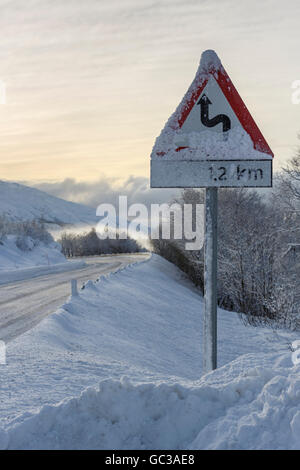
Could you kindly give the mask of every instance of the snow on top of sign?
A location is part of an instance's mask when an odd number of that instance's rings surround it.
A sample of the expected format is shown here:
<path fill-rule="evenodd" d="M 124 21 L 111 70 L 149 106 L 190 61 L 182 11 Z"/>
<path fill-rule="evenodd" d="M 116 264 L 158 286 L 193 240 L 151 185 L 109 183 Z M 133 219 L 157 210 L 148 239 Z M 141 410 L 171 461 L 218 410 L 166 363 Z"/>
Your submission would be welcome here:
<path fill-rule="evenodd" d="M 156 141 L 152 150 L 151 159 L 178 160 L 222 159 L 262 159 L 271 158 L 271 156 L 255 149 L 252 139 L 242 126 L 233 128 L 227 133 L 226 140 L 224 134 L 219 132 L 215 132 L 211 129 L 200 133 L 195 132 L 185 133 L 181 130 L 182 120 L 184 121 L 184 116 L 191 104 L 195 102 L 198 97 L 198 91 L 206 81 L 210 80 L 212 76 L 217 80 L 220 72 L 222 75 L 225 72 L 220 60 L 217 55 L 213 50 L 208 50 L 202 53 L 200 63 L 195 77 L 193 81 L 181 102 L 175 111 L 168 120 Z"/>
<path fill-rule="evenodd" d="M 220 60 L 215 51 L 211 50 L 207 50 L 202 53 L 200 63 L 199 70 L 203 73 L 209 73 L 213 71 L 217 71 L 223 68 Z"/>
<path fill-rule="evenodd" d="M 272 158 L 267 155 L 254 149 L 252 141 L 250 137 L 240 126 L 229 131 L 226 141 L 222 133 L 207 131 L 200 134 L 196 132 L 192 132 L 183 136 L 178 130 L 174 131 L 165 131 L 157 140 L 150 158 L 155 159 L 174 160 L 188 160 L 211 159 L 215 160 L 240 159 L 259 159 Z M 181 146 L 186 147 L 178 151 Z"/>

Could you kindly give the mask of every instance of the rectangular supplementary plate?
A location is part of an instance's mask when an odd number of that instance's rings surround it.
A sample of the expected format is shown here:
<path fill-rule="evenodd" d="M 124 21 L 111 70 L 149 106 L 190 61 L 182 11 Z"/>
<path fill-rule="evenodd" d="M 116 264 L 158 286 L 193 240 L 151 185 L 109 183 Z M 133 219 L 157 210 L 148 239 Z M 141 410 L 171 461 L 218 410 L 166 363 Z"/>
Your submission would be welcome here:
<path fill-rule="evenodd" d="M 217 187 L 272 187 L 272 158 L 262 160 L 246 159 L 240 160 L 169 160 L 157 159 L 151 160 L 151 188 L 194 188 Z"/>

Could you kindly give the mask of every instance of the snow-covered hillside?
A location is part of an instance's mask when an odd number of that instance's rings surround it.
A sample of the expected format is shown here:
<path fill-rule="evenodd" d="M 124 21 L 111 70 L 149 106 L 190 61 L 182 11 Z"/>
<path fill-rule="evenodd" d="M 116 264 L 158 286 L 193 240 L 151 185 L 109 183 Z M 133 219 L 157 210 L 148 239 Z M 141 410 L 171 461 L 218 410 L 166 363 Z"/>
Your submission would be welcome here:
<path fill-rule="evenodd" d="M 28 250 L 20 250 L 16 244 L 16 236 L 10 235 L 0 243 L 0 272 L 4 270 L 12 270 L 29 267 L 36 266 L 51 265 L 66 262 L 66 259 L 61 252 L 61 247 L 58 243 L 54 242 L 47 245 L 41 242 L 35 243 L 28 238 Z"/>
<path fill-rule="evenodd" d="M 15 183 L 0 181 L 0 215 L 5 215 L 12 220 L 31 220 L 35 219 L 44 221 L 48 223 L 60 225 L 70 224 L 79 226 L 94 224 L 96 220 L 95 209 L 79 204 L 67 201 L 50 195 L 40 190 L 23 185 Z"/>
<path fill-rule="evenodd" d="M 7 365 L 1 365 L 2 381 L 0 407 L 1 426 L 0 443 L 3 448 L 18 449 L 38 448 L 175 449 L 219 448 L 232 449 L 271 448 L 300 448 L 300 393 L 299 366 L 294 366 L 291 357 L 291 343 L 298 338 L 297 333 L 244 326 L 235 313 L 219 310 L 219 369 L 201 377 L 202 329 L 203 299 L 175 266 L 154 255 L 150 260 L 127 268 L 93 283 L 89 281 L 78 297 L 74 297 L 58 311 L 34 329 L 7 345 Z"/>
<path fill-rule="evenodd" d="M 44 275 L 75 270 L 81 267 L 85 266 L 85 262 L 81 260 L 74 260 L 71 262 L 65 258 L 61 251 L 61 245 L 53 241 L 46 244 L 39 240 L 34 240 L 29 237 L 25 237 L 22 242 L 27 244 L 27 250 L 18 248 L 17 236 L 13 235 L 9 235 L 0 241 L 0 285 L 24 280 L 32 279 L 39 276 Z"/>

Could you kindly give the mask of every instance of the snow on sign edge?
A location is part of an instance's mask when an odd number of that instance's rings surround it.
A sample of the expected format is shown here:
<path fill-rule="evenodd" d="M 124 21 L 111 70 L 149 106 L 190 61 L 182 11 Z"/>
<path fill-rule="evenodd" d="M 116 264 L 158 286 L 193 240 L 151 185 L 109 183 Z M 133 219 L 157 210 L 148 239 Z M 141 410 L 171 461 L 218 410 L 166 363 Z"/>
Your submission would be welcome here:
<path fill-rule="evenodd" d="M 178 107 L 168 120 L 159 137 L 157 138 L 151 154 L 151 160 L 171 160 L 234 159 L 271 159 L 274 155 L 239 94 L 230 79 L 216 53 L 210 50 L 203 52 L 198 70 L 193 81 Z M 181 138 L 180 130 L 208 82 L 212 77 L 217 83 L 233 110 L 242 128 L 230 130 L 227 141 L 224 141 L 222 133 L 209 131 L 198 133 L 193 132 L 189 136 L 189 146 L 183 146 L 177 145 Z"/>

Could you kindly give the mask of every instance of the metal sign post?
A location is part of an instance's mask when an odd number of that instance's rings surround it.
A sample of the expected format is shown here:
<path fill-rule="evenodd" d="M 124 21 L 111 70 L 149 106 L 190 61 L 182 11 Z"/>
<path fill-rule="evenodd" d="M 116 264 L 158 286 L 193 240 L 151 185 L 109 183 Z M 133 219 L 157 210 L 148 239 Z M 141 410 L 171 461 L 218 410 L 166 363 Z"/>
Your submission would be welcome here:
<path fill-rule="evenodd" d="M 203 337 L 203 368 L 204 372 L 208 372 L 217 368 L 217 235 L 218 189 L 213 187 L 206 188 L 205 214 L 204 269 L 204 295 L 205 293 L 204 303 L 205 307 L 204 312 Z"/>

